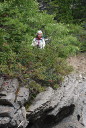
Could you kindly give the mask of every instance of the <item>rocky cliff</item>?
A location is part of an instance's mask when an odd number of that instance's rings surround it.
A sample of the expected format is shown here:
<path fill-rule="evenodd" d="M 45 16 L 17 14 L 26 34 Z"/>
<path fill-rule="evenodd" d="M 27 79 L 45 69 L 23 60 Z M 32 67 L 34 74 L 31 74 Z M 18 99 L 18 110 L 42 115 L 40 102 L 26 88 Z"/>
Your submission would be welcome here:
<path fill-rule="evenodd" d="M 61 86 L 56 90 L 55 90 L 50 87 L 48 87 L 45 91 L 38 94 L 31 105 L 29 107 L 26 111 L 25 107 L 25 103 L 28 102 L 29 104 L 29 90 L 27 87 L 23 86 L 21 86 L 19 82 L 16 78 L 12 79 L 8 79 L 4 77 L 1 76 L 0 79 L 0 128 L 86 128 L 86 69 L 85 56 L 83 59 L 81 58 L 83 65 L 80 66 L 81 62 L 78 61 L 78 68 L 80 72 L 77 73 L 75 72 L 65 77 L 65 78 Z M 77 66 L 77 61 L 74 60 L 77 60 L 73 58 L 74 62 L 75 63 L 71 64 L 75 66 L 75 69 L 77 69 L 75 65 L 76 64 Z M 71 63 L 72 58 L 71 58 L 67 61 L 70 61 Z M 82 67 L 82 68 L 79 67 L 83 66 Z"/>
<path fill-rule="evenodd" d="M 82 74 L 72 74 L 67 77 L 66 77 L 64 82 L 63 82 L 61 87 L 59 89 L 55 90 L 49 87 L 46 91 L 39 94 L 36 98 L 32 105 L 30 106 L 28 110 L 27 117 L 30 122 L 27 128 L 86 128 L 86 78 L 85 74 L 81 75 Z"/>

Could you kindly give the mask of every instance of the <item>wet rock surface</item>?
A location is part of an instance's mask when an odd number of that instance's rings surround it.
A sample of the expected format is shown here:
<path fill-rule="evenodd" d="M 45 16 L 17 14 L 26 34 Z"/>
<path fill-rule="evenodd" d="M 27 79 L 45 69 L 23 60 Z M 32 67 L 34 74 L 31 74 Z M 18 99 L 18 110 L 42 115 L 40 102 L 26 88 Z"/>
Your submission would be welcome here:
<path fill-rule="evenodd" d="M 29 108 L 28 110 L 27 117 L 30 123 L 29 124 L 27 127 L 28 128 L 86 128 L 86 74 L 72 74 L 68 76 L 67 76 L 62 84 L 62 85 L 59 89 L 55 90 L 49 87 L 46 91 L 39 94 L 37 96 L 33 103 Z"/>
<path fill-rule="evenodd" d="M 13 78 L 15 79 L 4 79 L 4 77 L 0 77 L 0 128 L 16 128 L 20 126 L 20 127 L 24 128 L 26 127 L 28 122 L 27 123 L 26 116 L 26 110 L 24 106 L 24 105 L 28 99 L 29 97 L 29 89 L 28 89 L 24 87 L 19 87 L 19 83 L 17 79 Z"/>

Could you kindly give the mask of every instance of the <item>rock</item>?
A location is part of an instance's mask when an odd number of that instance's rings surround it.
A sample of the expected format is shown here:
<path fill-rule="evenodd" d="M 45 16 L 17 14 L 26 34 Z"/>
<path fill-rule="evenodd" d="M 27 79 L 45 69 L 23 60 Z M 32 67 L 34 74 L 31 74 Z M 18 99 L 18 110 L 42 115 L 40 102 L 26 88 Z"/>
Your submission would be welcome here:
<path fill-rule="evenodd" d="M 32 105 L 30 106 L 29 111 L 36 112 L 40 111 L 39 107 L 40 108 L 42 109 L 41 106 L 42 108 L 42 104 L 43 106 L 43 110 L 45 105 L 45 109 L 47 107 L 46 104 L 50 104 L 47 102 L 50 101 L 51 97 L 54 93 L 54 90 L 50 87 L 49 86 L 46 90 L 46 91 L 39 93 L 35 99 Z"/>
<path fill-rule="evenodd" d="M 15 94 L 11 93 L 7 93 L 7 95 L 4 91 L 3 93 L 0 93 L 1 98 L 0 99 L 0 105 L 6 105 L 13 106 L 15 101 Z"/>
<path fill-rule="evenodd" d="M 0 117 L 0 128 L 7 128 L 10 121 L 10 118 L 6 117 Z"/>
<path fill-rule="evenodd" d="M 82 74 L 72 74 L 68 76 L 67 76 L 61 86 L 61 87 L 56 90 L 51 89 L 53 88 L 48 88 L 46 91 L 39 94 L 37 96 L 31 106 L 29 107 L 27 115 L 27 118 L 29 121 L 30 122 L 27 128 L 86 128 L 86 92 L 86 76 L 85 74 L 84 78 Z"/>
<path fill-rule="evenodd" d="M 65 79 L 62 84 L 61 87 L 56 90 L 54 90 L 50 87 L 48 87 L 45 91 L 38 94 L 31 105 L 30 106 L 26 112 L 24 105 L 28 100 L 29 96 L 29 89 L 24 87 L 19 87 L 19 84 L 17 79 L 10 79 L 6 80 L 2 78 L 0 78 L 0 128 L 86 128 L 86 74 L 69 74 L 71 75 L 65 77 Z"/>
<path fill-rule="evenodd" d="M 83 126 L 77 121 L 79 120 L 74 120 L 76 119 L 71 117 L 73 116 L 70 116 L 62 120 L 59 124 L 52 127 L 53 128 L 83 128 Z"/>
<path fill-rule="evenodd" d="M 1 86 L 1 90 L 6 92 L 7 93 L 11 93 L 9 92 L 14 93 L 16 92 L 19 85 L 18 80 L 14 78 L 15 79 L 10 79 L 4 80 Z"/>
<path fill-rule="evenodd" d="M 5 106 L 0 106 L 0 117 L 7 117 L 12 118 L 13 117 L 15 112 L 16 112 L 14 108 L 13 107 Z"/>
<path fill-rule="evenodd" d="M 26 127 L 28 123 L 28 121 L 26 119 L 26 109 L 25 109 L 24 105 L 27 101 L 29 97 L 29 89 L 25 87 L 19 87 L 19 84 L 18 80 L 14 78 L 15 79 L 4 79 L 3 77 L 1 78 L 0 79 L 0 128 L 18 128 L 23 127 L 21 128 L 26 128 Z"/>
<path fill-rule="evenodd" d="M 22 87 L 21 87 L 17 95 L 16 103 L 17 101 L 18 103 L 19 104 L 24 105 L 24 102 L 25 104 L 28 100 L 29 92 L 28 88 Z"/>
<path fill-rule="evenodd" d="M 16 114 L 14 115 L 12 120 L 11 121 L 11 125 L 15 127 L 16 126 L 17 127 L 21 127 L 22 125 L 22 128 L 25 128 L 27 125 L 28 121 L 26 119 L 26 112 L 25 107 L 22 107 L 22 108 L 18 110 Z"/>

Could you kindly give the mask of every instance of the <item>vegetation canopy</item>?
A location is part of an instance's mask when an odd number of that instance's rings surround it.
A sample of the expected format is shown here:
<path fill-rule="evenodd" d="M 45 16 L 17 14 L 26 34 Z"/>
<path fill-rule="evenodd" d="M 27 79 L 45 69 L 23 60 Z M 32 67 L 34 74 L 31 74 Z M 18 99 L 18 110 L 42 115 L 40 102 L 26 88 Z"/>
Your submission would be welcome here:
<path fill-rule="evenodd" d="M 71 55 L 73 55 L 80 51 L 86 51 L 85 32 L 84 28 L 83 28 L 79 25 L 61 23 L 57 23 L 54 19 L 54 15 L 50 15 L 45 12 L 47 11 L 44 11 L 40 12 L 37 1 L 33 0 L 3 0 L 1 1 L 0 2 L 0 74 L 3 74 L 7 76 L 20 78 L 19 79 L 30 88 L 34 95 L 46 88 L 44 87 L 47 86 L 52 86 L 53 88 L 57 88 L 59 83 L 60 84 L 66 74 L 67 75 L 72 69 L 72 68 L 68 66 L 66 62 L 66 58 Z M 48 37 L 50 41 L 46 45 L 45 49 L 41 49 L 31 47 L 32 40 L 35 36 L 36 32 L 40 29 L 44 32 L 44 36 Z M 43 85 L 41 86 L 38 85 Z"/>

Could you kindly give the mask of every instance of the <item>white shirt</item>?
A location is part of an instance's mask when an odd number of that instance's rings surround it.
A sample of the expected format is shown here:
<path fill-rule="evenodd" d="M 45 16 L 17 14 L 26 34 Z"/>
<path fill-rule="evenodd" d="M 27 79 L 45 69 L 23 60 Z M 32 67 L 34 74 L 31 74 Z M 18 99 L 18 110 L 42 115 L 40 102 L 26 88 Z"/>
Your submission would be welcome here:
<path fill-rule="evenodd" d="M 31 45 L 33 46 L 37 46 L 42 49 L 45 47 L 45 42 L 44 38 L 39 39 L 35 38 L 34 38 Z"/>

